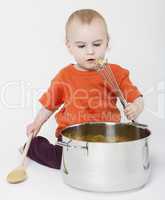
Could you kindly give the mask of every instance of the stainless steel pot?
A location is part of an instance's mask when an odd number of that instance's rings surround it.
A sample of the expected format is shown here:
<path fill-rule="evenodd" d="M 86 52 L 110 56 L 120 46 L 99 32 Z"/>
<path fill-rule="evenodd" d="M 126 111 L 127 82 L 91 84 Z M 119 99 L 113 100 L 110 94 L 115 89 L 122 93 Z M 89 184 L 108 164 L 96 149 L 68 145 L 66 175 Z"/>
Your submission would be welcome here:
<path fill-rule="evenodd" d="M 89 191 L 104 192 L 110 192 L 125 191 L 139 188 L 145 185 L 149 178 L 151 168 L 149 158 L 148 140 L 151 132 L 147 129 L 138 128 L 129 124 L 123 123 L 116 124 L 114 123 L 91 123 L 83 123 L 68 127 L 62 131 L 62 142 L 58 142 L 58 145 L 63 146 L 63 154 L 61 170 L 64 183 L 76 188 Z M 94 140 L 90 139 L 92 138 L 97 138 Z M 99 137 L 102 139 L 99 141 Z M 88 136 L 92 135 L 92 137 Z"/>

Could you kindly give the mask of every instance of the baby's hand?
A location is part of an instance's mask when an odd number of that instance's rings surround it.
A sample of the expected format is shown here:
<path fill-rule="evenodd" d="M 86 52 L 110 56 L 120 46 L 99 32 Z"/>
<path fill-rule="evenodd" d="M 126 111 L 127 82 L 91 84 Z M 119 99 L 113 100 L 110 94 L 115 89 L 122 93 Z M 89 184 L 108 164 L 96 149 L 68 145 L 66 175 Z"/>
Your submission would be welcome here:
<path fill-rule="evenodd" d="M 124 111 L 125 114 L 129 121 L 130 120 L 135 120 L 139 114 L 140 113 L 139 106 L 138 107 L 137 103 L 128 103 L 128 104 Z"/>
<path fill-rule="evenodd" d="M 35 137 L 39 131 L 41 127 L 42 126 L 35 124 L 37 123 L 32 122 L 34 123 L 29 124 L 26 128 L 26 133 L 28 137 L 29 137 L 32 133 L 34 138 Z"/>

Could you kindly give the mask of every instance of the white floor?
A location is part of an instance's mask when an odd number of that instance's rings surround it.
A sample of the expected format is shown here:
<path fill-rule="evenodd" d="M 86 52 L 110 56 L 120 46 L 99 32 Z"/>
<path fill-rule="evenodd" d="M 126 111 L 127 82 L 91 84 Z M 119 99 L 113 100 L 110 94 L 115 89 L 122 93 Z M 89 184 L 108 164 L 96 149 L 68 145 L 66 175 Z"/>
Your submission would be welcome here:
<path fill-rule="evenodd" d="M 42 200 L 49 199 L 57 199 L 88 200 L 108 200 L 112 199 L 133 200 L 146 199 L 155 200 L 163 200 L 165 193 L 165 176 L 164 141 L 165 137 L 162 133 L 162 138 L 156 136 L 156 134 L 152 136 L 152 140 L 150 145 L 150 149 L 152 168 L 152 175 L 149 183 L 145 187 L 140 190 L 130 192 L 118 193 L 98 193 L 86 192 L 75 189 L 68 186 L 63 183 L 60 171 L 48 168 L 40 165 L 32 161 L 29 162 L 27 170 L 28 178 L 25 182 L 18 184 L 13 185 L 6 182 L 6 177 L 9 171 L 16 167 L 20 162 L 21 157 L 17 149 L 19 145 L 25 139 L 25 135 L 22 134 L 22 138 L 19 138 L 18 135 L 11 131 L 9 136 L 9 130 L 12 130 L 12 127 L 4 123 L 2 124 L 2 128 L 5 127 L 6 132 L 8 129 L 8 135 L 1 129 L 1 133 L 3 137 L 0 142 L 0 152 L 1 156 L 0 173 L 0 199 L 10 200 L 13 199 L 21 200 L 24 199 L 38 199 Z M 13 130 L 21 132 L 21 130 L 15 126 Z"/>

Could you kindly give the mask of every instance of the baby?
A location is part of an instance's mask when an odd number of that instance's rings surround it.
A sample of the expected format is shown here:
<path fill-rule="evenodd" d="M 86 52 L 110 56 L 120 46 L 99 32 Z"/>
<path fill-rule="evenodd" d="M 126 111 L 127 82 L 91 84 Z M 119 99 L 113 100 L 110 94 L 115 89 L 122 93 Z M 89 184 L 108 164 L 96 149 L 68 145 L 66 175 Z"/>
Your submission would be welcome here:
<path fill-rule="evenodd" d="M 28 156 L 39 163 L 53 168 L 60 169 L 62 153 L 62 147 L 50 143 L 47 139 L 37 135 L 43 124 L 49 119 L 52 114 L 56 111 L 55 118 L 58 125 L 55 133 L 58 140 L 61 141 L 61 132 L 64 128 L 74 124 L 78 124 L 84 122 L 120 122 L 121 117 L 120 112 L 116 105 L 117 98 L 113 90 L 106 83 L 95 69 L 97 64 L 95 59 L 104 59 L 109 43 L 109 36 L 106 23 L 104 19 L 97 11 L 90 9 L 81 9 L 83 10 L 78 10 L 71 14 L 66 24 L 66 46 L 70 53 L 75 58 L 75 64 L 70 64 L 61 69 L 57 75 L 52 80 L 50 86 L 46 92 L 41 96 L 39 100 L 43 107 L 40 110 L 32 123 L 27 126 L 27 135 L 33 134 L 33 138 L 28 152 Z M 143 100 L 142 95 L 135 85 L 133 85 L 129 78 L 129 71 L 116 64 L 107 64 L 111 69 L 124 96 L 128 103 L 127 107 L 124 109 L 124 113 L 129 120 L 135 120 L 143 110 Z"/>

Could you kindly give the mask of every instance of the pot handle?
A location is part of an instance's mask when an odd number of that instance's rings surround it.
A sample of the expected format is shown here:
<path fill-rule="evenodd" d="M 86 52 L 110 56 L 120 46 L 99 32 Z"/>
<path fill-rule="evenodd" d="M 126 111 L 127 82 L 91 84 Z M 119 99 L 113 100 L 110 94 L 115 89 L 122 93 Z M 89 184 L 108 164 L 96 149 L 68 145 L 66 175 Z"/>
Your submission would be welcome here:
<path fill-rule="evenodd" d="M 143 166 L 144 170 L 145 170 L 149 169 L 150 165 L 149 156 L 149 150 L 148 143 L 146 140 L 143 148 Z"/>
<path fill-rule="evenodd" d="M 71 139 L 69 142 L 57 141 L 56 145 L 63 147 L 71 148 L 75 148 L 86 149 L 88 152 L 88 141 L 85 146 L 73 145 L 69 144 L 73 141 Z"/>
<path fill-rule="evenodd" d="M 69 143 L 71 142 L 69 141 L 68 143 L 61 141 L 57 141 L 56 145 L 63 147 L 72 147 Z"/>

